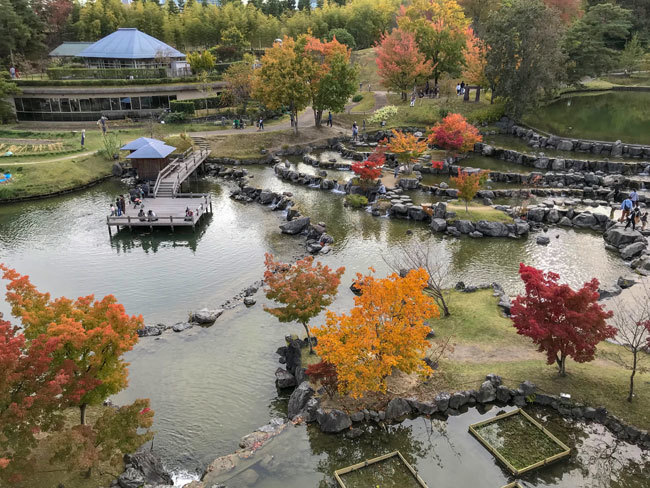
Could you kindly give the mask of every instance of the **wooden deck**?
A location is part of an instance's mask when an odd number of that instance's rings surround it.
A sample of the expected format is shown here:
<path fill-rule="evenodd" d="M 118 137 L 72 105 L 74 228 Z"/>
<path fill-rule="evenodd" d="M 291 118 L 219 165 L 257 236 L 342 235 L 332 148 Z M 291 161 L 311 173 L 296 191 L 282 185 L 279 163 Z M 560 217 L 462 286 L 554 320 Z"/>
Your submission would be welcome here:
<path fill-rule="evenodd" d="M 212 203 L 210 194 L 191 194 L 177 194 L 175 198 L 168 197 L 148 198 L 143 201 L 142 207 L 145 213 L 151 210 L 156 214 L 157 220 L 151 222 L 145 217 L 143 221 L 137 216 L 141 207 L 134 208 L 132 203 L 127 204 L 125 213 L 121 216 L 106 216 L 110 236 L 112 226 L 118 231 L 122 228 L 148 228 L 152 231 L 154 227 L 171 227 L 172 231 L 176 227 L 186 227 L 191 226 L 193 230 L 204 216 L 212 213 Z M 194 215 L 190 218 L 185 216 L 188 206 Z"/>

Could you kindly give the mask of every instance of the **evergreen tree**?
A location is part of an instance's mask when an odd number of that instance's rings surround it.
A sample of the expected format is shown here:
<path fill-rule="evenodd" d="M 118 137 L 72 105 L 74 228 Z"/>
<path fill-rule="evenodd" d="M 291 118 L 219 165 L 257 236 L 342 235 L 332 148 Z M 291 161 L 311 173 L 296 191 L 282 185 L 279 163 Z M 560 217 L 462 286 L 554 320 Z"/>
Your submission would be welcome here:
<path fill-rule="evenodd" d="M 297 9 L 303 11 L 301 10 L 310 11 L 311 9 L 311 1 L 309 0 L 298 0 L 298 4 Z"/>

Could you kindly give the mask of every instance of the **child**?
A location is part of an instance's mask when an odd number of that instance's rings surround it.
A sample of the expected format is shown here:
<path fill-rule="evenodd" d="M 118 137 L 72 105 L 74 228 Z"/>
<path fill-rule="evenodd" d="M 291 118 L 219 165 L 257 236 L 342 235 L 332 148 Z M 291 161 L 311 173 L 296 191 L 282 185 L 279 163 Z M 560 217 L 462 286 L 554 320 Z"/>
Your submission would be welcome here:
<path fill-rule="evenodd" d="M 648 217 L 648 212 L 646 211 L 641 217 L 641 230 L 644 231 L 647 223 Z"/>

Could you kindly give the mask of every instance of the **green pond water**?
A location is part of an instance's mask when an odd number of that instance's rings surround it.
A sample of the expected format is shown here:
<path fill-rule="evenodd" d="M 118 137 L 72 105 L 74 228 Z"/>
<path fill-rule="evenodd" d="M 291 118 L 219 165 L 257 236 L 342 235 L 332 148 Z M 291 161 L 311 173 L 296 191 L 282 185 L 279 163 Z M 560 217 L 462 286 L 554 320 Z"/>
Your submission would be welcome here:
<path fill-rule="evenodd" d="M 558 100 L 538 109 L 525 118 L 525 122 L 539 129 L 562 136 L 607 141 L 620 140 L 627 143 L 650 144 L 650 92 L 599 92 L 562 97 Z"/>
<path fill-rule="evenodd" d="M 256 204 L 243 205 L 227 197 L 234 183 L 202 180 L 192 190 L 212 193 L 215 214 L 196 231 L 120 232 L 110 240 L 104 220 L 111 201 L 126 188 L 113 181 L 64 197 L 0 207 L 0 260 L 29 276 L 40 289 L 50 291 L 54 296 L 115 295 L 129 313 L 142 314 L 147 324 L 185 321 L 189 311 L 205 307 L 215 308 L 262 277 L 265 251 L 289 261 L 304 253 L 304 238 L 280 235 L 281 214 Z M 174 472 L 200 473 L 213 459 L 237 450 L 239 439 L 286 410 L 286 394 L 279 394 L 274 385 L 274 372 L 278 365 L 275 350 L 282 345 L 286 334 L 303 332 L 297 324 L 281 324 L 261 309 L 267 300 L 258 292 L 257 305 L 248 309 L 242 306 L 226 311 L 212 327 L 191 329 L 180 334 L 166 333 L 159 338 L 145 338 L 125 357 L 130 363 L 129 387 L 112 399 L 119 404 L 148 396 L 156 413 L 154 449 Z M 618 257 L 606 250 L 600 234 L 553 228 L 550 246 L 537 246 L 534 239 L 452 239 L 433 235 L 423 224 L 372 217 L 368 212 L 345 209 L 342 195 L 280 182 L 269 167 L 250 168 L 252 185 L 279 191 L 291 191 L 298 206 L 315 221 L 324 221 L 336 241 L 331 254 L 318 258 L 330 266 L 346 266 L 339 295 L 332 308 L 341 311 L 353 305 L 353 296 L 348 288 L 355 273 L 374 265 L 379 276 L 389 271 L 381 256 L 390 256 L 405 238 L 427 241 L 449 267 L 449 285 L 461 280 L 470 283 L 498 281 L 512 295 L 522 290 L 517 272 L 519 262 L 558 272 L 573 287 L 595 276 L 605 283 L 612 283 L 628 269 Z M 484 416 L 474 409 L 467 414 L 434 424 L 419 418 L 386 429 L 367 425 L 363 438 L 353 441 L 321 434 L 314 427 L 292 426 L 265 448 L 277 461 L 277 470 L 261 471 L 257 486 L 291 488 L 330 486 L 332 470 L 397 449 L 416 465 L 431 487 L 474 486 L 480 478 L 482 486 L 503 486 L 508 476 L 467 432 L 467 425 Z M 549 468 L 532 477 L 529 486 L 590 486 L 590 458 L 576 458 L 575 463 Z M 623 455 L 625 463 L 615 465 L 616 477 L 624 482 L 599 485 L 639 487 L 629 460 L 639 455 L 633 452 Z M 570 427 L 568 435 L 595 440 L 588 454 L 598 459 L 601 435 Z M 8 304 L 0 300 L 0 311 L 9 316 Z M 231 488 L 244 485 L 234 479 L 226 484 Z"/>

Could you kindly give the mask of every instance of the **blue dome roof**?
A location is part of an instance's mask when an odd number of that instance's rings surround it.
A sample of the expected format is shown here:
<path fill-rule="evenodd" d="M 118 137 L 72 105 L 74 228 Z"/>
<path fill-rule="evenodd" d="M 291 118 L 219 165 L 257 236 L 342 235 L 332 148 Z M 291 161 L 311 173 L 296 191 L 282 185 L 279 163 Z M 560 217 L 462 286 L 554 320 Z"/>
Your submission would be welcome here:
<path fill-rule="evenodd" d="M 184 54 L 159 40 L 134 28 L 121 28 L 91 45 L 82 51 L 79 56 L 83 58 L 131 59 L 153 59 L 159 56 L 171 58 L 185 58 Z"/>

